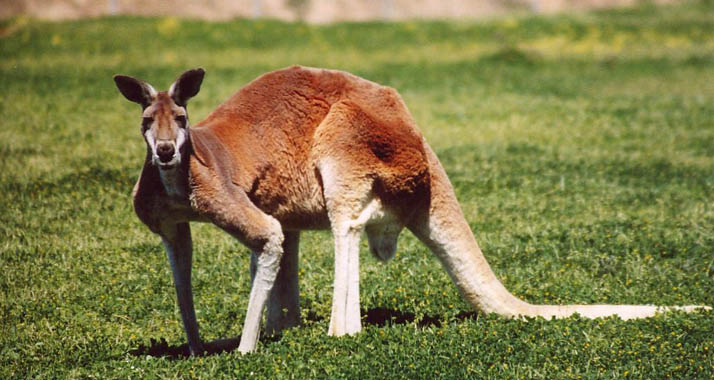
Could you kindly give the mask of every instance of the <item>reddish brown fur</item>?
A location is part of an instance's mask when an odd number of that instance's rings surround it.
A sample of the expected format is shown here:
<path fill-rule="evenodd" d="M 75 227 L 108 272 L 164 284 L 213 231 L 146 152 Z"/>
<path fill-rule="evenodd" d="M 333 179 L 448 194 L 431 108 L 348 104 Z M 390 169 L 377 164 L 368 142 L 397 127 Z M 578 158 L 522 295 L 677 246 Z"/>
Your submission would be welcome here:
<path fill-rule="evenodd" d="M 316 161 L 324 156 L 351 160 L 341 163 L 347 177 L 352 175 L 374 182 L 374 192 L 401 214 L 405 198 L 428 194 L 428 168 L 421 135 L 396 91 L 343 72 L 292 67 L 261 76 L 239 91 L 191 130 L 194 154 L 191 161 L 191 174 L 202 171 L 216 181 L 220 178 L 229 178 L 233 185 L 242 190 L 259 209 L 280 221 L 284 229 L 330 228 Z M 210 208 L 211 199 L 216 198 L 212 188 L 196 183 L 193 190 L 197 209 Z"/>

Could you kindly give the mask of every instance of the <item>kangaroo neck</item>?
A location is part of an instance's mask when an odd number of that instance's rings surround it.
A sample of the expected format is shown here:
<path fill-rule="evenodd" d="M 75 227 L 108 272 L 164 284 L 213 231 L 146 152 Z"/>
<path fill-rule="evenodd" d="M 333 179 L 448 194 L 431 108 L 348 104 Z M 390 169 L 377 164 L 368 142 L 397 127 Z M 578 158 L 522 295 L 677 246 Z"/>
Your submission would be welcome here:
<path fill-rule="evenodd" d="M 183 164 L 170 169 L 158 169 L 160 180 L 166 193 L 170 197 L 179 197 L 183 198 L 188 196 L 188 183 L 186 170 L 182 170 Z"/>

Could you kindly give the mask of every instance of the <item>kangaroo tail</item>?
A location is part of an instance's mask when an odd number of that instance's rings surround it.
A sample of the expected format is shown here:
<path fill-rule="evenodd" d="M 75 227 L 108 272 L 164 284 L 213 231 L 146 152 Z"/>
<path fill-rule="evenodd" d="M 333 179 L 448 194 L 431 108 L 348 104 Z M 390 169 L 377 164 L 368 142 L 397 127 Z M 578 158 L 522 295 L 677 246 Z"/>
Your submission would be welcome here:
<path fill-rule="evenodd" d="M 463 297 L 479 311 L 512 317 L 523 316 L 541 316 L 547 318 L 557 318 L 566 317 L 576 313 L 591 318 L 616 315 L 623 319 L 644 318 L 669 310 L 691 311 L 697 309 L 711 309 L 707 306 L 693 306 L 663 307 L 648 305 L 535 305 L 522 301 L 507 290 L 492 271 L 466 222 L 447 176 L 434 153 L 425 142 L 425 148 L 431 176 L 431 187 L 430 204 L 407 225 L 409 229 L 436 254 L 450 275 Z"/>

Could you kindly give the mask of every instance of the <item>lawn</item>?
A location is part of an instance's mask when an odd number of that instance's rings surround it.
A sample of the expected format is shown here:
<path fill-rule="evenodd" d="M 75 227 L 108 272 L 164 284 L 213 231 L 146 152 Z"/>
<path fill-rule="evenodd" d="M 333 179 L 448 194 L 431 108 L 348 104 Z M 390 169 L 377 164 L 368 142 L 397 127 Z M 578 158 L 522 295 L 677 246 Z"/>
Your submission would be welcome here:
<path fill-rule="evenodd" d="M 342 69 L 398 89 L 449 174 L 469 224 L 497 275 L 512 292 L 532 303 L 649 303 L 661 305 L 714 304 L 714 4 L 710 1 L 566 15 L 508 17 L 479 22 L 348 23 L 322 26 L 266 21 L 205 22 L 170 18 L 114 18 L 54 23 L 18 18 L 0 23 L 0 378 L 342 378 L 346 379 L 421 378 L 714 378 L 714 312 L 672 313 L 626 323 L 618 319 L 513 320 L 477 314 L 463 301 L 435 257 L 408 232 L 402 233 L 396 257 L 386 265 L 371 257 L 363 241 L 361 266 L 363 332 L 353 337 L 327 337 L 332 287 L 332 241 L 328 232 L 305 232 L 301 238 L 300 277 L 303 324 L 275 339 L 262 339 L 256 352 L 243 357 L 235 351 L 193 359 L 170 354 L 185 342 L 166 258 L 159 240 L 134 216 L 129 195 L 144 158 L 139 109 L 118 94 L 111 77 L 118 72 L 141 77 L 163 90 L 185 69 L 202 66 L 207 72 L 201 93 L 190 103 L 191 120 L 200 120 L 237 89 L 263 72 L 294 64 Z M 194 227 L 194 288 L 201 333 L 205 341 L 239 336 L 249 293 L 249 251 L 211 224 Z"/>

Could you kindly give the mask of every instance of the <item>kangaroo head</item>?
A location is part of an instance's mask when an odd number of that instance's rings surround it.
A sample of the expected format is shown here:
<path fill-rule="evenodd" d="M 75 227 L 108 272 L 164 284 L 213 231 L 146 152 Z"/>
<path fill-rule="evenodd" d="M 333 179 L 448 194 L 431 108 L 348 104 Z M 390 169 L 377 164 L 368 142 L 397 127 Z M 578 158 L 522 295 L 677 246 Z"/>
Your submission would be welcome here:
<path fill-rule="evenodd" d="M 147 144 L 147 148 L 151 155 L 151 162 L 160 169 L 168 170 L 178 166 L 181 162 L 182 150 L 188 139 L 188 118 L 186 108 L 187 101 L 198 93 L 205 73 L 203 69 L 198 68 L 184 72 L 170 87 L 168 91 L 157 92 L 151 85 L 143 81 L 132 77 L 121 75 L 114 76 L 114 80 L 119 90 L 128 100 L 140 104 L 143 108 L 141 130 Z"/>

